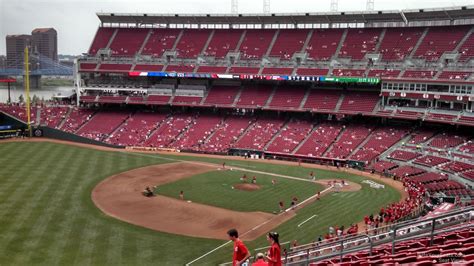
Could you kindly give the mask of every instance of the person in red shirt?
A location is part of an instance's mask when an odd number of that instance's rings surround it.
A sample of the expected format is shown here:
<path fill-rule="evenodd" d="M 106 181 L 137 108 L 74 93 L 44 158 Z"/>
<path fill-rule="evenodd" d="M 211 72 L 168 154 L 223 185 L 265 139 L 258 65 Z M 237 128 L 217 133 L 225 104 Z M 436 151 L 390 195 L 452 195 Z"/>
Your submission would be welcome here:
<path fill-rule="evenodd" d="M 247 248 L 244 244 L 239 238 L 238 235 L 238 231 L 235 229 L 230 229 L 227 233 L 230 240 L 234 242 L 233 251 L 233 266 L 239 266 L 247 260 L 250 256 L 250 254 Z"/>
<path fill-rule="evenodd" d="M 259 252 L 256 256 L 256 260 L 253 264 L 252 262 L 252 266 L 268 266 L 268 264 L 264 259 L 264 254 L 260 253 Z"/>
<path fill-rule="evenodd" d="M 271 246 L 269 250 L 267 255 L 268 265 L 271 266 L 282 266 L 281 255 L 281 250 L 279 242 L 279 237 L 278 233 L 274 232 L 270 232 L 267 236 L 267 240 L 270 242 Z"/>

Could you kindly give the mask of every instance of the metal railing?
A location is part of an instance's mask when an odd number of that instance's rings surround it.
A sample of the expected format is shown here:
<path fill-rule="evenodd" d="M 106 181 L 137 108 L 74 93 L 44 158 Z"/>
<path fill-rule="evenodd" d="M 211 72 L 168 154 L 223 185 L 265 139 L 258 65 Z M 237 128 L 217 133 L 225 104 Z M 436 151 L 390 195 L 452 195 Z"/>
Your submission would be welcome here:
<path fill-rule="evenodd" d="M 337 240 L 327 243 L 320 244 L 316 243 L 301 246 L 285 255 L 285 265 L 305 265 L 310 263 L 332 258 L 339 257 L 341 263 L 344 255 L 367 250 L 370 257 L 374 246 L 391 243 L 392 255 L 395 251 L 396 243 L 419 238 L 429 237 L 431 246 L 435 236 L 440 234 L 467 228 L 474 228 L 473 218 L 474 212 L 474 207 L 470 207 L 462 210 L 457 210 L 432 218 L 407 221 L 377 229 L 377 234 L 362 234 Z"/>

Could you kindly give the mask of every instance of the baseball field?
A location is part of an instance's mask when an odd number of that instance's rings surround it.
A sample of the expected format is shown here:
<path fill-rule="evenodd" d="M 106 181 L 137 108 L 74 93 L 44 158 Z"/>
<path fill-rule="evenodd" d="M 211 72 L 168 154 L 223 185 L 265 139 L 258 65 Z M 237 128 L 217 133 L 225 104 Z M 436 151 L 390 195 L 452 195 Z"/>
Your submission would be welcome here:
<path fill-rule="evenodd" d="M 56 265 L 139 265 L 151 263 L 161 265 L 183 265 L 222 245 L 219 249 L 196 261 L 192 265 L 214 265 L 231 260 L 232 245 L 224 245 L 228 228 L 236 226 L 242 232 L 250 250 L 267 245 L 264 233 L 271 230 L 279 231 L 281 242 L 296 240 L 300 243 L 307 243 L 326 233 L 329 225 L 348 225 L 361 221 L 365 215 L 377 212 L 383 206 L 402 199 L 401 184 L 366 174 L 317 168 L 311 165 L 271 161 L 242 160 L 237 158 L 191 155 L 138 153 L 49 142 L 0 142 L 0 265 L 29 265 L 33 264 Z M 346 180 L 353 189 L 337 191 L 327 189 L 327 180 Z M 283 200 L 286 210 L 294 196 L 301 205 L 280 215 L 278 203 Z M 151 198 L 142 197 L 141 192 L 146 186 L 156 186 L 158 196 Z M 361 181 L 374 178 L 375 182 L 390 184 L 383 189 L 374 189 Z M 317 183 L 310 180 L 307 175 L 313 170 Z M 318 191 L 324 191 L 321 200 L 314 200 Z M 250 185 L 253 175 L 257 179 L 256 184 Z M 244 174 L 248 177 L 245 183 L 240 179 Z M 179 192 L 184 191 L 184 200 L 180 199 Z M 223 161 L 227 166 L 222 169 Z"/>

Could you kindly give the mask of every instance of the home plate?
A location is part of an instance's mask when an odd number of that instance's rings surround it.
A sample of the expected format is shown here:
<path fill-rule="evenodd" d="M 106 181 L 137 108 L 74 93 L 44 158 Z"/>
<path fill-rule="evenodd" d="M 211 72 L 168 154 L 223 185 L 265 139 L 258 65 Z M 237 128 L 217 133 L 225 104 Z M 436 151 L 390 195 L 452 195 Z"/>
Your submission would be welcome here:
<path fill-rule="evenodd" d="M 187 200 L 188 204 L 189 203 L 193 202 L 191 200 Z"/>

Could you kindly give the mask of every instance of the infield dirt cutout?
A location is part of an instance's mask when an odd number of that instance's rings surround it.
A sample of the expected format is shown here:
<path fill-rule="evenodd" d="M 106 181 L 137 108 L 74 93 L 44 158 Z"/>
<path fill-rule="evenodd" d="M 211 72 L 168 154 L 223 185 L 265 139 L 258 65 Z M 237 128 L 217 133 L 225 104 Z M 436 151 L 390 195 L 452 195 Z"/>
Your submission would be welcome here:
<path fill-rule="evenodd" d="M 178 162 L 135 169 L 112 176 L 99 183 L 92 191 L 92 199 L 96 206 L 108 215 L 127 222 L 155 230 L 175 234 L 197 237 L 219 239 L 227 239 L 226 231 L 231 228 L 238 228 L 241 233 L 248 232 L 241 237 L 246 240 L 252 240 L 267 232 L 273 228 L 294 216 L 295 212 L 287 212 L 281 215 L 277 215 L 261 212 L 242 212 L 181 200 L 159 195 L 159 185 L 172 182 L 198 174 L 216 170 L 216 167 L 190 163 Z M 158 195 L 150 198 L 144 197 L 141 193 L 145 187 L 158 185 Z"/>

